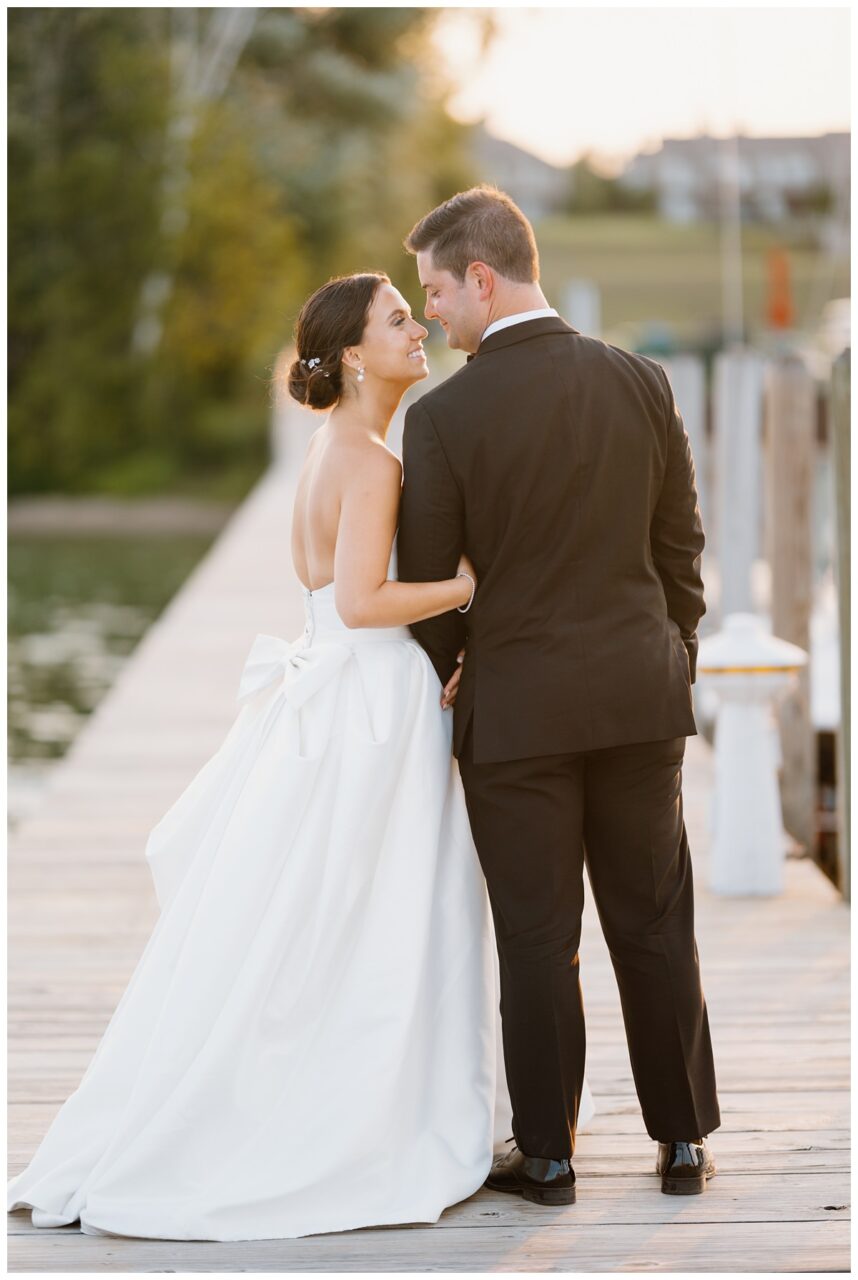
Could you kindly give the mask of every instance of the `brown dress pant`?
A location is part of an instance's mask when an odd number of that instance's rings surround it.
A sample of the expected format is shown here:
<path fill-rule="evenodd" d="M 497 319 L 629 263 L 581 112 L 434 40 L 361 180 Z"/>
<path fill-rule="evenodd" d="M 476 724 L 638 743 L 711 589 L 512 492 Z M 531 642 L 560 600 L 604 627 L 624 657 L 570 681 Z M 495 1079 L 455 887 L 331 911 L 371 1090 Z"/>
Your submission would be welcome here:
<path fill-rule="evenodd" d="M 647 1133 L 658 1141 L 688 1140 L 707 1135 L 720 1124 L 710 1033 L 695 939 L 692 867 L 682 811 L 681 776 L 685 737 L 583 752 L 481 764 L 472 761 L 472 732 L 469 726 L 459 759 L 473 836 L 488 886 L 500 962 L 503 1041 L 516 1144 L 527 1155 L 560 1158 L 573 1154 L 585 1061 L 585 1026 L 579 976 L 584 861 L 618 984 L 633 1075 Z"/>

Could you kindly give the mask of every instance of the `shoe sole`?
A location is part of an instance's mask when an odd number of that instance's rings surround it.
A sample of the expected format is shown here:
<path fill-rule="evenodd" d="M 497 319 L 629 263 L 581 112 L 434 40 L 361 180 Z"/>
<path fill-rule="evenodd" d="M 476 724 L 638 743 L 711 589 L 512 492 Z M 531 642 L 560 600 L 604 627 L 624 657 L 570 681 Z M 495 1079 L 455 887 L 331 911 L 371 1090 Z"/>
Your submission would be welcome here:
<path fill-rule="evenodd" d="M 547 1206 L 560 1206 L 576 1203 L 576 1188 L 535 1188 L 520 1186 L 513 1187 L 493 1185 L 489 1180 L 485 1184 L 488 1189 L 506 1194 L 520 1195 L 526 1200 L 531 1203 Z"/>
<path fill-rule="evenodd" d="M 707 1180 L 717 1172 L 713 1170 L 696 1178 L 689 1177 L 673 1178 L 662 1176 L 662 1184 L 661 1189 L 663 1193 L 674 1195 L 690 1195 L 701 1194 L 705 1191 Z"/>

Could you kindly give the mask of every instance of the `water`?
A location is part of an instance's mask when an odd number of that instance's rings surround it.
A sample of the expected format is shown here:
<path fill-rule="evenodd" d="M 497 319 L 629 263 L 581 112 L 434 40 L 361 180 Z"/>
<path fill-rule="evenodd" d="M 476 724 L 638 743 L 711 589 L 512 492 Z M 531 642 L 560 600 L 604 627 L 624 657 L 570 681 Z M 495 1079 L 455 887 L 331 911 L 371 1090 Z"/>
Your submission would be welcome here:
<path fill-rule="evenodd" d="M 14 827 L 36 804 L 51 764 L 64 755 L 83 723 L 110 687 L 129 655 L 211 544 L 212 534 L 129 534 L 109 537 L 76 535 L 67 537 L 12 535 L 8 548 L 8 698 L 9 820 Z"/>

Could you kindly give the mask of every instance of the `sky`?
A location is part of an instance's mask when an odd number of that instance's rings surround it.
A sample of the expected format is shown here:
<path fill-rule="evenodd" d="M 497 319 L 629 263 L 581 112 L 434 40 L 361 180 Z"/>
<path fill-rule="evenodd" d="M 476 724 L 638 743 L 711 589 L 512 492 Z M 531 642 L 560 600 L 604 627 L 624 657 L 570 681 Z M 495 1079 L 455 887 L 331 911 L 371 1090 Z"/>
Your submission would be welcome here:
<path fill-rule="evenodd" d="M 615 171 L 638 150 L 654 150 L 664 136 L 687 137 L 705 131 L 720 137 L 738 130 L 757 136 L 822 133 L 850 129 L 850 14 L 846 8 L 624 8 L 603 6 L 596 8 L 507 8 L 493 10 L 499 30 L 487 54 L 481 56 L 473 9 L 445 9 L 435 35 L 443 69 L 457 87 L 448 104 L 453 115 L 468 122 L 484 118 L 489 131 L 556 164 L 569 164 L 586 152 L 595 153 L 605 171 Z"/>

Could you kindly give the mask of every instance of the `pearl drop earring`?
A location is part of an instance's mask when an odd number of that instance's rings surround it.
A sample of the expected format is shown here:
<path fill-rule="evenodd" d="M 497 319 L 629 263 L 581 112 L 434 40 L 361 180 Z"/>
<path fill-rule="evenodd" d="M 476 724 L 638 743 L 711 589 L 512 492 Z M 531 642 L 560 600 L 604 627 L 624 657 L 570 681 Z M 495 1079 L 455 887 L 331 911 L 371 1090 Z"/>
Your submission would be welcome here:
<path fill-rule="evenodd" d="M 365 370 L 363 366 L 360 366 L 357 375 L 357 380 L 360 384 L 365 380 Z"/>

